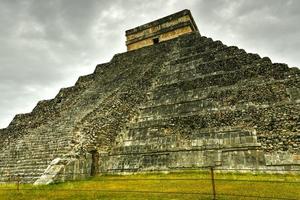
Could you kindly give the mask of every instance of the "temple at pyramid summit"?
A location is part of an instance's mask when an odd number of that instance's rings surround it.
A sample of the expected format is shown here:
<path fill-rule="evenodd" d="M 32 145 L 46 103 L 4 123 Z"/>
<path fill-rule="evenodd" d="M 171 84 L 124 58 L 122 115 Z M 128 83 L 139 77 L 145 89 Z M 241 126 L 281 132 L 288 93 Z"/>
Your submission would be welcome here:
<path fill-rule="evenodd" d="M 97 65 L 93 74 L 80 77 L 74 86 L 61 89 L 54 99 L 39 101 L 31 113 L 17 114 L 7 128 L 0 130 L 0 182 L 9 182 L 16 176 L 20 177 L 22 182 L 38 184 L 47 184 L 61 181 L 83 179 L 101 174 L 119 174 L 155 172 L 168 172 L 212 167 L 223 171 L 281 173 L 300 173 L 300 70 L 281 63 L 272 63 L 268 57 L 261 57 L 234 46 L 228 46 L 223 43 L 201 35 L 189 10 L 184 10 L 179 12 L 135 28 L 126 31 L 126 44 L 128 52 L 115 54 L 110 62 Z"/>
<path fill-rule="evenodd" d="M 183 11 L 170 15 L 160 19 L 140 26 L 126 31 L 126 39 L 127 39 L 126 43 L 128 51 L 133 50 L 147 46 L 155 44 L 175 38 L 188 33 L 195 32 L 199 32 L 196 24 L 189 10 L 183 10 Z"/>

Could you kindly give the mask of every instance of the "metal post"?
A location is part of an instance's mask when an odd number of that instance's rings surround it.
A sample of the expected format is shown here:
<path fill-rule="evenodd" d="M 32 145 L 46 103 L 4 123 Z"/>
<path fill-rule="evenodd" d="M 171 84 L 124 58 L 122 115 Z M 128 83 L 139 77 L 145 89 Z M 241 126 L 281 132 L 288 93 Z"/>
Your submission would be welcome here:
<path fill-rule="evenodd" d="M 215 187 L 214 172 L 214 167 L 210 167 L 211 175 L 212 185 L 213 199 L 214 200 L 216 200 L 216 192 Z"/>
<path fill-rule="evenodd" d="M 20 185 L 20 175 L 17 175 L 17 191 L 19 191 Z"/>

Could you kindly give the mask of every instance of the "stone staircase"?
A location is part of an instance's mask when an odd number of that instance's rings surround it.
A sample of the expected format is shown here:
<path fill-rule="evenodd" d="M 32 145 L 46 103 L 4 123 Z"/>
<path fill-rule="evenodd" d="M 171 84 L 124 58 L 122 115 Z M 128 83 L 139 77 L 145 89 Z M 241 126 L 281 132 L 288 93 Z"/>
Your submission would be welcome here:
<path fill-rule="evenodd" d="M 43 176 L 50 171 L 56 173 L 59 176 L 67 177 L 69 173 L 78 174 L 85 173 L 89 177 L 91 169 L 80 169 L 90 165 L 90 157 L 88 154 L 96 149 L 104 151 L 111 147 L 117 135 L 130 118 L 130 116 L 135 114 L 135 105 L 144 100 L 144 93 L 151 84 L 151 77 L 156 76 L 156 71 L 160 69 L 158 64 L 164 55 L 155 56 L 161 51 L 167 47 L 161 44 L 160 48 L 150 53 L 146 50 L 133 51 L 125 54 L 119 54 L 114 57 L 111 62 L 103 64 L 97 66 L 94 73 L 86 76 L 80 77 L 73 87 L 61 89 L 54 99 L 42 101 L 38 103 L 31 113 L 17 115 L 6 129 L 1 130 L 0 135 L 1 148 L 0 159 L 0 182 L 7 182 L 20 175 L 23 182 L 35 182 L 39 177 Z M 52 164 L 58 159 L 67 163 L 62 169 L 63 171 L 51 171 Z M 80 162 L 72 162 L 77 158 Z M 169 50 L 173 46 L 167 46 Z M 87 163 L 81 163 L 83 159 Z"/>
<path fill-rule="evenodd" d="M 250 54 L 239 48 L 225 45 L 196 33 L 192 33 L 159 44 L 115 55 L 111 61 L 97 66 L 93 74 L 80 77 L 73 87 L 61 89 L 54 99 L 39 102 L 31 113 L 17 115 L 7 128 L 0 130 L 0 182 L 7 182 L 13 176 L 22 175 L 22 182 L 34 182 L 42 176 L 48 181 L 45 173 L 54 171 L 58 175 L 64 174 L 64 181 L 70 172 L 74 180 L 75 173 L 90 175 L 91 169 L 91 152 L 100 152 L 99 171 L 113 173 L 198 168 L 216 165 L 220 168 L 239 168 L 268 169 L 276 165 L 298 167 L 300 163 L 297 159 L 300 151 L 299 125 L 300 101 L 300 70 L 291 68 L 284 64 L 273 64 L 269 58 L 262 58 L 256 54 Z"/>
<path fill-rule="evenodd" d="M 265 164 L 270 162 L 270 156 L 265 157 L 264 152 L 275 152 L 289 149 L 291 153 L 299 154 L 299 137 L 299 104 L 291 101 L 292 97 L 288 93 L 288 88 L 299 88 L 299 70 L 296 74 L 284 64 L 273 64 L 269 58 L 262 58 L 256 54 L 250 54 L 239 48 L 224 45 L 219 41 L 214 41 L 210 38 L 194 36 L 190 41 L 185 38 L 181 38 L 178 43 L 177 51 L 172 55 L 170 60 L 164 63 L 159 74 L 147 94 L 147 101 L 139 106 L 140 111 L 134 122 L 129 123 L 127 130 L 121 135 L 114 148 L 107 154 L 103 154 L 101 171 L 113 173 L 133 172 L 154 170 L 154 171 L 205 167 L 216 165 L 220 168 L 229 169 L 233 168 L 242 169 L 253 169 L 270 170 L 273 166 Z M 266 130 L 274 116 L 279 117 L 276 122 L 280 129 Z M 291 164 L 296 166 L 300 164 L 298 160 L 281 162 L 282 166 Z M 272 147 L 265 138 L 277 136 L 277 143 L 271 139 Z M 288 143 L 279 142 L 283 138 L 290 138 Z M 289 109 L 288 113 L 283 112 L 282 108 Z M 293 131 L 289 130 L 293 126 Z"/>
<path fill-rule="evenodd" d="M 61 134 L 57 135 L 57 133 L 45 132 L 41 132 L 44 134 L 34 137 L 34 134 L 29 134 L 25 136 L 18 138 L 17 142 L 11 142 L 1 150 L 0 157 L 1 157 L 0 164 L 1 173 L 0 176 L 0 182 L 11 181 L 17 177 L 18 175 L 22 177 L 22 181 L 27 182 L 32 182 L 38 178 L 42 174 L 49 164 L 54 158 L 63 156 L 70 151 L 70 140 L 71 138 Z"/>

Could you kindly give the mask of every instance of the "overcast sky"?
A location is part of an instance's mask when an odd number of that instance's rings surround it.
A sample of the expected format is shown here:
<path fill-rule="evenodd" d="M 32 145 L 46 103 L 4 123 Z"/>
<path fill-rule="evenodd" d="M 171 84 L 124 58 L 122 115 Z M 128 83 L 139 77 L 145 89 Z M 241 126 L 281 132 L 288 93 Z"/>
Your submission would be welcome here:
<path fill-rule="evenodd" d="M 16 114 L 30 112 L 39 100 L 53 98 L 62 87 L 72 86 L 80 75 L 92 73 L 96 64 L 109 61 L 114 54 L 126 51 L 125 44 L 125 30 L 126 30 L 184 9 L 191 10 L 201 34 L 223 42 L 228 45 L 236 45 L 250 52 L 258 53 L 262 56 L 269 56 L 273 62 L 285 62 L 291 67 L 300 66 L 300 0 L 165 0 L 58 0 L 0 0 L 0 127 L 6 127 Z"/>

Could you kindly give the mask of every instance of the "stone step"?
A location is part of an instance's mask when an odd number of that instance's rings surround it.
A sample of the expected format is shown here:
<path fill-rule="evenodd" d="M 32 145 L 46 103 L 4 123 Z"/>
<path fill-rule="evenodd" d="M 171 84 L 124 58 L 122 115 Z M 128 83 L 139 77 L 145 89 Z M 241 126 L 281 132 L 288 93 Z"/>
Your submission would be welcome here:
<path fill-rule="evenodd" d="M 46 133 L 48 132 L 41 130 L 43 129 L 38 129 L 33 132 L 32 131 L 23 136 L 18 137 L 19 138 L 21 137 L 21 139 L 27 141 L 25 140 L 36 142 L 40 139 L 46 139 L 44 140 L 50 139 L 57 138 L 57 136 L 62 136 L 62 131 L 58 130 L 52 130 L 51 133 Z M 65 129 L 63 133 L 66 133 L 56 141 L 61 142 L 63 142 L 67 140 L 72 138 L 72 135 L 65 134 L 71 132 L 71 129 Z M 36 135 L 32 135 L 29 133 L 39 133 Z M 7 141 L 10 138 L 6 138 Z M 14 139 L 12 136 L 11 139 Z"/>
<path fill-rule="evenodd" d="M 31 155 L 27 153 L 29 152 L 27 151 L 34 152 L 38 152 L 38 153 L 34 155 L 36 156 L 40 155 L 40 152 L 42 152 L 46 154 L 48 153 L 55 154 L 63 154 L 70 151 L 72 149 L 68 146 L 57 146 L 53 147 L 49 146 L 48 147 L 38 148 L 35 147 L 31 148 L 18 148 L 11 150 L 7 149 L 7 151 L 3 150 L 2 151 L 0 154 L 1 155 L 3 155 L 9 152 L 12 154 L 16 154 L 20 156 L 23 155 L 27 155 L 25 154 Z"/>
<path fill-rule="evenodd" d="M 0 168 L 3 167 L 20 167 L 24 166 L 39 165 L 37 166 L 43 165 L 47 165 L 53 160 L 51 159 L 46 160 L 44 159 L 40 159 L 38 160 L 34 158 L 31 160 L 19 160 L 16 162 L 12 162 L 11 160 L 9 161 L 0 163 Z"/>
<path fill-rule="evenodd" d="M 181 50 L 176 53 L 171 55 L 170 58 L 167 63 L 171 65 L 175 65 L 177 64 L 184 63 L 188 62 L 192 60 L 197 60 L 200 56 L 201 55 L 205 56 L 212 55 L 211 51 L 212 52 L 213 52 L 226 48 L 227 46 L 222 44 L 219 40 L 219 42 L 214 42 L 210 41 L 207 45 L 197 44 L 185 49 L 179 49 Z"/>
<path fill-rule="evenodd" d="M 59 135 L 54 135 L 50 137 L 42 137 L 41 135 L 38 137 L 27 136 L 27 135 L 19 139 L 22 141 L 18 142 L 18 146 L 27 146 L 28 144 L 33 145 L 38 145 L 42 146 L 49 145 L 54 145 L 59 146 L 64 145 L 68 145 L 69 142 L 72 138 L 73 140 L 73 135 L 69 136 L 63 136 L 58 139 L 55 141 L 52 140 L 56 138 L 62 133 L 57 134 Z M 41 144 L 41 141 L 47 141 L 47 144 Z M 31 135 L 35 135 L 34 133 Z"/>
<path fill-rule="evenodd" d="M 214 108 L 215 109 L 222 106 L 218 103 L 220 102 L 212 101 L 209 99 L 206 99 L 202 100 L 197 100 L 184 102 L 180 103 L 164 105 L 152 107 L 145 108 L 141 110 L 140 114 L 140 118 L 158 117 L 162 117 L 171 115 L 175 113 L 178 115 L 191 112 L 197 112 L 206 109 Z"/>
<path fill-rule="evenodd" d="M 168 61 L 167 64 L 171 65 L 175 65 L 187 63 L 200 59 L 207 60 L 205 59 L 210 60 L 212 56 L 213 58 L 214 56 L 214 52 L 217 52 L 226 49 L 227 46 L 223 45 L 220 41 L 220 43 L 216 42 L 213 42 L 208 45 L 202 48 L 197 51 L 193 52 L 187 52 L 189 51 L 183 52 L 179 52 L 184 55 L 176 56 L 175 56 Z M 197 46 L 194 46 L 194 48 L 197 48 Z"/>
<path fill-rule="evenodd" d="M 215 42 L 210 38 L 205 37 L 201 37 L 196 40 L 197 42 L 190 43 L 185 41 L 183 41 L 183 43 L 180 41 L 177 42 L 181 43 L 176 45 L 177 47 L 174 51 L 170 52 L 171 59 L 173 55 L 178 57 L 183 56 L 185 55 L 181 53 L 194 53 L 191 51 L 196 51 L 198 49 L 204 49 L 202 48 L 206 46 L 204 45 L 208 45 Z"/>
<path fill-rule="evenodd" d="M 43 154 L 48 155 L 57 154 L 62 155 L 70 151 L 68 150 L 62 150 L 64 149 L 54 150 L 55 149 L 48 150 L 48 149 L 43 151 L 43 149 L 37 149 L 36 151 L 32 151 L 30 152 L 26 150 L 23 151 L 19 150 L 14 150 L 3 152 L 2 151 L 0 155 L 4 155 L 8 153 L 10 153 L 14 155 L 14 156 L 25 157 L 30 157 L 34 156 L 37 157 L 45 155 Z M 32 155 L 33 154 L 35 155 Z"/>
<path fill-rule="evenodd" d="M 125 141 L 129 140 L 129 141 L 133 140 L 146 141 L 149 139 L 154 138 L 171 138 L 171 140 L 177 140 L 181 137 L 180 136 L 176 134 L 175 135 L 170 132 L 169 128 L 165 127 L 131 127 L 125 135 L 123 139 Z M 222 135 L 223 137 L 225 133 L 231 134 L 238 133 L 240 134 L 238 135 L 249 136 L 253 136 L 257 135 L 254 132 L 242 130 L 240 127 L 221 127 L 216 128 L 199 128 L 192 131 L 189 138 L 193 139 L 201 137 L 208 138 L 214 138 L 219 136 L 217 135 Z"/>
<path fill-rule="evenodd" d="M 155 92 L 149 92 L 147 95 L 147 102 L 140 106 L 140 109 L 151 107 L 173 104 L 180 103 L 197 100 L 202 100 L 209 99 L 212 101 L 222 101 L 222 104 L 232 104 L 235 102 L 240 102 L 244 100 L 251 102 L 260 102 L 262 103 L 268 99 L 272 102 L 274 102 L 282 100 L 286 100 L 287 96 L 286 88 L 291 87 L 295 87 L 300 84 L 300 79 L 296 79 L 292 81 L 289 79 L 278 80 L 260 79 L 255 80 L 251 80 L 235 84 L 231 86 L 215 87 L 206 88 L 205 92 L 202 88 L 197 88 L 185 91 L 177 91 L 173 93 L 167 92 L 160 96 L 155 94 Z M 263 93 L 258 93 L 262 91 L 267 95 L 262 96 Z"/>
<path fill-rule="evenodd" d="M 157 119 L 157 120 L 175 117 L 180 117 L 196 115 L 201 115 L 205 113 L 217 113 L 220 111 L 224 112 L 228 111 L 233 112 L 238 112 L 244 108 L 246 109 L 248 105 L 255 107 L 260 107 L 262 108 L 270 105 L 265 104 L 259 105 L 245 103 L 243 104 L 238 104 L 234 106 L 210 106 L 213 105 L 208 102 L 205 103 L 201 102 L 197 105 L 195 101 L 194 103 L 193 101 L 194 105 L 190 104 L 184 105 L 175 105 L 169 106 L 169 108 L 168 109 L 164 108 L 164 110 L 160 110 L 160 108 L 149 110 L 141 114 L 138 121 L 141 122 Z"/>
<path fill-rule="evenodd" d="M 204 52 L 197 53 L 197 54 L 192 56 L 191 58 L 189 57 L 185 58 L 186 62 L 174 64 L 170 64 L 170 62 L 166 62 L 164 66 L 161 71 L 161 75 L 173 74 L 174 73 L 180 71 L 186 71 L 191 68 L 196 68 L 196 66 L 209 62 L 213 62 L 215 60 L 219 60 L 226 59 L 229 57 L 237 57 L 238 55 L 242 55 L 250 57 L 254 60 L 256 60 L 260 58 L 258 55 L 254 54 L 247 54 L 245 51 L 233 46 L 229 46 L 231 47 L 224 47 L 216 49 L 210 49 Z"/>
<path fill-rule="evenodd" d="M 243 55 L 245 56 L 238 56 L 228 57 L 223 59 L 215 60 L 196 65 L 183 65 L 183 68 L 187 68 L 179 71 L 179 70 L 174 72 L 172 71 L 168 73 L 164 73 L 157 77 L 157 79 L 154 85 L 154 87 L 158 87 L 164 85 L 171 84 L 180 81 L 188 79 L 200 77 L 205 75 L 207 76 L 214 75 L 218 73 L 231 72 L 233 72 L 237 70 L 241 70 L 245 65 L 245 67 L 249 66 L 252 63 L 256 61 L 251 55 L 245 54 Z"/>
<path fill-rule="evenodd" d="M 27 174 L 34 173 L 43 173 L 48 166 L 49 165 L 23 165 L 25 166 L 19 165 L 21 166 L 14 166 L 0 167 L 1 171 L 6 172 L 10 172 L 12 174 L 24 174 L 29 173 Z"/>
<path fill-rule="evenodd" d="M 211 49 L 217 49 L 227 47 L 227 45 L 225 45 L 220 41 L 214 41 L 210 39 L 206 39 L 201 43 L 195 43 L 192 45 L 191 46 L 179 49 L 178 48 L 178 52 L 173 54 L 172 55 L 171 59 L 175 58 L 173 56 L 174 54 L 177 58 L 182 58 L 187 56 L 191 56 L 197 54 L 198 54 L 201 52 L 209 51 Z"/>
<path fill-rule="evenodd" d="M 237 139 L 232 142 L 228 139 L 229 140 L 221 140 L 223 139 L 218 140 L 202 141 L 203 140 L 196 141 L 192 141 L 192 145 L 187 148 L 180 147 L 180 141 L 175 142 L 175 143 L 170 145 L 162 144 L 145 145 L 135 146 L 125 146 L 117 147 L 110 152 L 110 155 L 121 155 L 140 154 L 163 153 L 183 151 L 191 151 L 218 150 L 222 150 L 226 151 L 227 149 L 234 150 L 241 148 L 245 149 L 246 148 L 256 148 L 261 146 L 261 144 L 256 142 L 256 139 L 252 137 L 245 137 L 240 140 L 241 139 Z M 251 141 L 249 143 L 245 142 L 247 141 Z M 242 142 L 240 141 L 246 141 L 244 142 L 240 143 Z"/>
<path fill-rule="evenodd" d="M 69 140 L 64 141 L 66 142 L 61 142 L 56 144 L 53 142 L 54 143 L 44 144 L 38 144 L 37 140 L 36 143 L 26 142 L 22 143 L 18 143 L 15 145 L 15 149 L 32 149 L 30 148 L 39 149 L 44 149 L 48 147 L 55 148 L 53 149 L 58 148 L 62 148 L 67 146 L 71 143 L 70 142 Z"/>
<path fill-rule="evenodd" d="M 183 49 L 188 48 L 196 44 L 202 44 L 206 42 L 213 42 L 212 38 L 207 37 L 198 35 L 199 34 L 193 34 L 189 35 L 178 38 L 176 46 L 179 48 L 177 49 Z"/>
<path fill-rule="evenodd" d="M 278 85 L 278 90 L 274 90 L 274 85 L 272 86 L 269 85 L 269 87 L 260 87 L 259 89 L 255 87 L 249 90 L 244 88 L 237 88 L 236 90 L 222 91 L 216 90 L 216 92 L 208 93 L 207 95 L 199 93 L 192 94 L 195 98 L 186 98 L 187 101 L 181 100 L 186 97 L 182 95 L 182 98 L 176 98 L 178 99 L 174 100 L 178 102 L 168 102 L 164 104 L 158 104 L 152 103 L 140 108 L 141 112 L 140 113 L 141 116 L 161 115 L 161 113 L 173 113 L 192 112 L 196 111 L 200 109 L 205 109 L 211 107 L 215 108 L 225 106 L 230 106 L 237 105 L 245 103 L 250 104 L 260 104 L 277 103 L 283 101 L 285 102 L 289 100 L 286 90 L 286 86 L 282 85 Z M 261 96 L 261 92 L 263 92 L 265 88 L 265 96 Z"/>
<path fill-rule="evenodd" d="M 30 139 L 26 138 L 22 139 L 23 143 L 19 142 L 18 145 L 18 147 L 21 146 L 19 147 L 31 145 L 35 147 L 54 146 L 53 147 L 57 146 L 58 147 L 65 146 L 69 144 L 70 139 L 74 138 L 72 137 L 68 138 L 64 138 L 64 140 L 53 141 L 54 138 L 46 139 L 48 138 L 40 138 L 40 139 L 45 141 L 49 141 L 49 143 L 44 144 L 40 144 L 42 143 L 37 141 L 39 140 L 33 140 L 31 141 Z"/>
<path fill-rule="evenodd" d="M 178 80 L 171 83 L 167 83 L 156 87 L 150 92 L 156 92 L 158 96 L 160 96 L 168 92 L 172 93 L 176 93 L 178 91 L 184 91 L 191 90 L 197 88 L 208 88 L 214 86 L 228 86 L 236 84 L 243 81 L 260 78 L 277 79 L 283 79 L 284 75 L 272 69 L 272 65 L 266 64 L 262 62 L 263 64 L 258 63 L 255 65 L 247 65 L 239 70 L 227 71 L 222 71 L 215 73 L 200 75 L 197 74 L 195 77 L 190 78 L 184 77 L 185 79 Z"/>
<path fill-rule="evenodd" d="M 4 156 L 2 157 L 6 159 L 11 158 L 41 158 L 45 157 L 45 155 L 53 156 L 54 155 L 61 156 L 59 155 L 64 155 L 70 151 L 66 150 L 58 149 L 60 150 L 48 150 L 42 151 L 44 150 L 28 151 L 18 151 L 13 150 L 11 151 L 3 152 L 0 154 Z M 11 155 L 6 155 L 9 154 Z"/>
<path fill-rule="evenodd" d="M 3 153 L 1 153 L 1 160 L 8 162 L 9 162 L 9 159 L 13 160 L 15 163 L 15 159 L 21 158 L 24 159 L 28 159 L 26 158 L 33 159 L 45 159 L 55 157 L 59 157 L 64 155 L 68 153 L 70 151 L 46 151 L 44 152 L 40 150 L 38 151 L 31 151 L 33 152 L 29 154 L 28 152 L 26 153 L 20 152 L 16 152 L 16 151 L 8 153 L 9 152 Z"/>
<path fill-rule="evenodd" d="M 218 116 L 222 113 L 228 112 L 229 117 L 235 113 L 240 113 L 238 114 L 245 113 L 242 115 L 248 116 L 244 114 L 250 111 L 250 113 L 257 112 L 261 112 L 265 113 L 272 112 L 274 116 L 278 112 L 282 112 L 282 109 L 286 108 L 293 109 L 295 113 L 299 111 L 299 106 L 297 103 L 287 102 L 278 102 L 280 103 L 268 104 L 246 104 L 248 103 L 232 106 L 226 106 L 222 107 L 214 108 L 203 109 L 199 111 L 184 113 L 179 114 L 177 113 L 173 113 L 168 115 L 160 116 L 152 116 L 143 118 L 139 118 L 138 121 L 130 124 L 130 128 L 156 127 L 167 127 L 178 126 L 178 124 L 176 124 L 176 120 L 179 120 L 192 117 L 199 117 L 202 119 L 209 119 L 208 115 L 214 116 Z M 284 123 L 284 117 L 288 116 L 281 116 L 282 123 Z M 286 119 L 287 123 L 290 119 Z M 230 124 L 230 121 L 226 122 Z"/>

